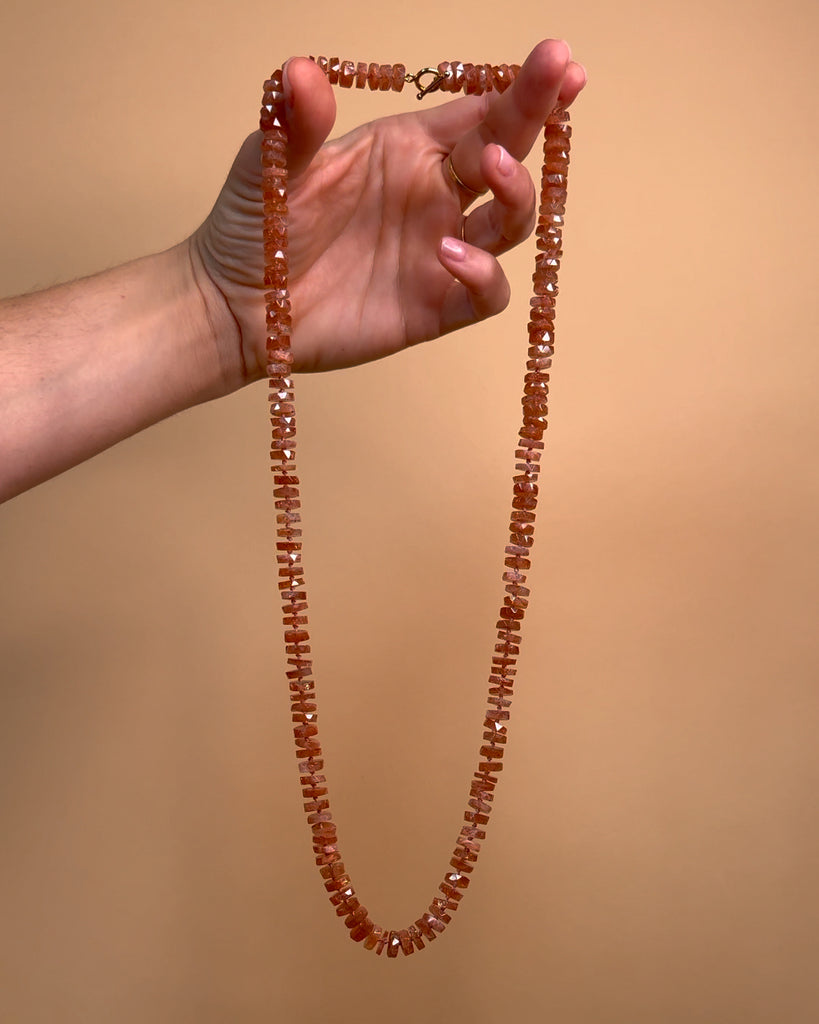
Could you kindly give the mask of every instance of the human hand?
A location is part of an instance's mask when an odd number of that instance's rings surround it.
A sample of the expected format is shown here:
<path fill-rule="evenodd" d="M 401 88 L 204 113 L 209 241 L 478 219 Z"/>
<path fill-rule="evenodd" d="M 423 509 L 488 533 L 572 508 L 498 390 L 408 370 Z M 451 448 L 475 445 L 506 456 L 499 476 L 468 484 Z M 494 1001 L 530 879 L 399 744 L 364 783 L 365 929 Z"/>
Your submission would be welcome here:
<path fill-rule="evenodd" d="M 571 60 L 567 44 L 549 39 L 533 49 L 512 86 L 504 92 L 459 98 L 438 107 L 378 119 L 322 146 L 336 118 L 333 91 L 323 72 L 309 60 L 294 57 L 284 68 L 289 130 L 289 284 L 292 303 L 294 368 L 301 372 L 350 366 L 390 354 L 498 313 L 508 302 L 509 286 L 496 257 L 528 237 L 535 223 L 535 190 L 521 163 L 557 102 L 568 107 L 585 84 L 584 68 Z M 206 298 L 225 305 L 237 326 L 236 356 L 248 381 L 264 376 L 266 360 L 263 280 L 260 131 L 243 144 L 213 212 L 192 239 L 192 250 Z M 463 219 L 463 213 L 475 198 L 473 190 L 488 189 L 492 196 Z M 469 188 L 459 186 L 445 167 L 448 155 L 458 176 Z"/>

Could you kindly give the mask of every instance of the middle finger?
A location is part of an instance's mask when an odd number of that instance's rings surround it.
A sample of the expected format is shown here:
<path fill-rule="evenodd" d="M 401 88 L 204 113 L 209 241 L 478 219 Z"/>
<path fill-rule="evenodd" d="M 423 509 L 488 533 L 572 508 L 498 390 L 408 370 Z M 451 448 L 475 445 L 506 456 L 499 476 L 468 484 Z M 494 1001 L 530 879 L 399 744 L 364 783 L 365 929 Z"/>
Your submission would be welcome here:
<path fill-rule="evenodd" d="M 542 130 L 544 124 L 557 102 L 571 57 L 568 45 L 560 40 L 547 40 L 538 44 L 523 64 L 513 84 L 503 94 L 487 96 L 485 117 L 462 135 L 451 150 L 449 158 L 458 177 L 468 189 L 476 193 L 485 190 L 487 183 L 483 175 L 481 164 L 483 151 L 489 143 L 496 143 L 503 147 L 517 160 L 524 159 Z"/>

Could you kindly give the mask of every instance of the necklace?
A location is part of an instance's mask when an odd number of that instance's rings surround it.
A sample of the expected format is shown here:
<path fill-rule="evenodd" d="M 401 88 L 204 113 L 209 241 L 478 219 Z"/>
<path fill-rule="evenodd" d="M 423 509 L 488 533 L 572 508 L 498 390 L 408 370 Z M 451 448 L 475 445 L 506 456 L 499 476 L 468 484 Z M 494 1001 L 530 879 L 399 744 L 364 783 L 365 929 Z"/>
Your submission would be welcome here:
<path fill-rule="evenodd" d="M 307 610 L 307 595 L 301 562 L 302 541 L 299 482 L 295 463 L 296 419 L 290 343 L 291 309 L 288 287 L 287 222 L 287 140 L 282 69 L 265 82 L 261 113 L 267 358 L 272 434 L 271 454 L 277 527 L 277 559 L 294 738 L 305 809 L 315 856 L 329 899 L 354 940 L 368 949 L 392 958 L 419 950 L 445 930 L 467 889 L 485 836 L 504 755 L 517 657 L 529 594 L 526 582 L 535 525 L 540 454 L 547 422 L 549 369 L 552 363 L 557 276 L 560 263 L 571 130 L 566 110 L 555 108 L 544 126 L 544 155 L 528 338 L 529 342 L 522 401 L 523 416 L 516 447 L 509 543 L 505 548 L 504 597 L 497 623 L 479 760 L 470 785 L 468 803 L 447 872 L 427 910 L 409 927 L 393 931 L 374 923 L 359 900 L 340 855 L 336 825 L 331 812 L 318 729 Z M 433 91 L 474 94 L 509 88 L 520 66 L 446 62 L 410 75 L 402 64 L 383 65 L 320 57 L 314 60 L 335 86 L 400 92 L 408 81 L 416 85 L 419 99 Z M 448 161 L 448 170 L 458 184 L 459 179 Z"/>

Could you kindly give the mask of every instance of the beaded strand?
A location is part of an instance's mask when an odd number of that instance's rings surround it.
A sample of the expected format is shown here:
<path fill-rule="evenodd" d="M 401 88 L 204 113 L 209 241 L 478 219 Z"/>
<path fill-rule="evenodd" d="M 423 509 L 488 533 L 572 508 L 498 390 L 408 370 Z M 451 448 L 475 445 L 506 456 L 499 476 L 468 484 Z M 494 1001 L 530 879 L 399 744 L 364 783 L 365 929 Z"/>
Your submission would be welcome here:
<path fill-rule="evenodd" d="M 355 942 L 391 958 L 411 954 L 444 931 L 467 889 L 483 842 L 503 761 L 522 628 L 530 592 L 526 585 L 535 530 L 540 459 L 547 422 L 549 373 L 553 355 L 555 306 L 562 245 L 571 131 L 566 110 L 555 108 L 544 126 L 543 165 L 536 234 L 537 244 L 528 335 L 529 344 L 522 398 L 522 421 L 516 445 L 508 544 L 505 548 L 503 580 L 505 595 L 499 612 L 478 763 L 471 782 L 466 811 L 447 870 L 427 911 L 405 928 L 393 930 L 374 923 L 359 900 L 341 857 L 336 826 L 331 812 L 317 721 L 318 713 L 311 655 L 307 593 L 302 565 L 301 503 L 296 465 L 296 418 L 290 342 L 292 315 L 288 286 L 287 128 L 283 110 L 283 76 L 280 68 L 265 82 L 261 114 L 267 364 L 272 431 L 271 452 L 277 531 L 276 553 L 294 737 L 304 804 L 315 856 L 330 901 Z M 435 81 L 424 90 L 473 95 L 492 90 L 503 92 L 515 79 L 520 66 L 444 62 L 429 70 Z M 391 65 L 312 57 L 334 86 L 400 92 L 408 81 L 419 82 L 402 64 Z"/>

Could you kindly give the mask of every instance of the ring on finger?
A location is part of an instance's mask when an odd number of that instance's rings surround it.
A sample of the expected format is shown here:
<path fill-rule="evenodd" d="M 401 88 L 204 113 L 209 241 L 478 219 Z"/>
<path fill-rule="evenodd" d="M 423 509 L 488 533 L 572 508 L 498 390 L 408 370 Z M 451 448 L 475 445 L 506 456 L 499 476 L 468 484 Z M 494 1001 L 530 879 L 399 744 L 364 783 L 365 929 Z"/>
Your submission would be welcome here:
<path fill-rule="evenodd" d="M 454 168 L 451 154 L 449 154 L 446 159 L 445 163 L 447 171 L 454 184 L 465 192 L 474 197 L 478 197 L 484 195 L 489 190 L 486 188 L 479 190 L 474 189 L 467 185 L 458 175 Z"/>

